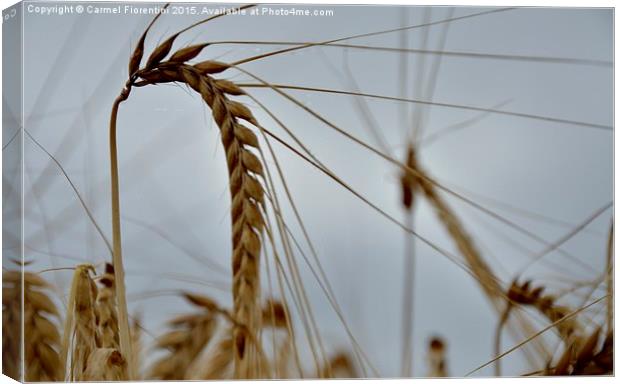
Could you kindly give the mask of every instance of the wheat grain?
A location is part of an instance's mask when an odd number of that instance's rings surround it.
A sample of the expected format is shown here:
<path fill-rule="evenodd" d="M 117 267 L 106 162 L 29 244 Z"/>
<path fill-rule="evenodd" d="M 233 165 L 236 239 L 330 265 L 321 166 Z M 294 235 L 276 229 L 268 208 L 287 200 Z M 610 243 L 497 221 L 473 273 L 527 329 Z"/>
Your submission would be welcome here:
<path fill-rule="evenodd" d="M 125 378 L 127 369 L 125 360 L 117 349 L 109 348 L 96 348 L 89 356 L 86 369 L 82 377 L 82 380 L 87 381 L 120 381 Z"/>

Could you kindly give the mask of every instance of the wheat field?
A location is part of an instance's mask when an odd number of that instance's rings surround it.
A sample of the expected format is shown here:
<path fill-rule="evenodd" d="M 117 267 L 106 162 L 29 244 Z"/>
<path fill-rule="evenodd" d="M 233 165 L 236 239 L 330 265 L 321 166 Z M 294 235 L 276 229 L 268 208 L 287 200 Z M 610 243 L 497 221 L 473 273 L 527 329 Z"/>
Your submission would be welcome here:
<path fill-rule="evenodd" d="M 295 6 L 310 14 L 281 16 L 282 6 L 263 4 L 161 4 L 89 3 L 82 13 L 46 17 L 25 9 L 23 20 L 23 106 L 3 89 L 3 374 L 26 381 L 94 381 L 613 375 L 613 13 L 612 9 L 385 6 Z M 160 13 L 135 15 L 140 6 Z M 117 6 L 121 15 L 103 12 Z"/>

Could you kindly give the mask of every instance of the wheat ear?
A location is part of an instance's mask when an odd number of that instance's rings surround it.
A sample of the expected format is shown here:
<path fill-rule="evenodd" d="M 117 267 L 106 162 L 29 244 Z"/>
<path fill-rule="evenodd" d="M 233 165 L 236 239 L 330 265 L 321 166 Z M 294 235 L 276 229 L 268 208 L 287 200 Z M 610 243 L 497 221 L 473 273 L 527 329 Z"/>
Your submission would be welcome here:
<path fill-rule="evenodd" d="M 200 314 L 195 316 L 179 318 L 173 320 L 175 329 L 167 333 L 158 339 L 157 344 L 158 348 L 170 350 L 170 353 L 155 363 L 149 377 L 164 380 L 181 380 L 186 379 L 188 368 L 208 343 L 213 333 L 215 326 L 215 322 L 213 316 Z"/>
<path fill-rule="evenodd" d="M 109 348 L 96 348 L 89 356 L 86 369 L 83 375 L 83 381 L 122 381 L 126 376 L 126 371 L 127 369 L 125 360 L 117 349 Z"/>
<path fill-rule="evenodd" d="M 30 272 L 23 272 L 23 317 L 25 372 L 24 381 L 56 381 L 62 379 L 61 365 L 59 352 L 60 334 L 56 325 L 51 321 L 50 316 L 57 317 L 59 314 L 54 304 L 44 292 L 49 286 L 47 282 L 37 275 Z M 18 357 L 20 356 L 22 316 L 21 306 L 22 284 L 22 273 L 18 271 L 5 271 L 3 275 L 3 373 L 15 378 L 20 378 L 21 365 Z"/>
<path fill-rule="evenodd" d="M 575 349 L 580 348 L 582 341 L 580 338 L 583 334 L 583 330 L 581 324 L 577 321 L 576 317 L 567 318 L 563 321 L 559 321 L 567 316 L 571 311 L 569 308 L 555 304 L 555 298 L 551 295 L 543 295 L 544 287 L 530 288 L 530 281 L 520 284 L 515 281 L 511 286 L 508 292 L 507 297 L 514 303 L 532 306 L 542 313 L 552 323 L 557 323 L 557 329 L 567 348 L 574 344 Z"/>
<path fill-rule="evenodd" d="M 350 356 L 344 353 L 338 353 L 330 359 L 321 371 L 320 378 L 324 379 L 327 378 L 342 378 L 347 379 L 356 378 L 357 376 Z"/>
<path fill-rule="evenodd" d="M 95 311 L 95 299 L 97 295 L 97 288 L 90 274 L 94 271 L 94 267 L 90 265 L 78 265 L 75 270 L 67 310 L 67 315 L 65 319 L 65 333 L 63 337 L 63 351 L 64 355 L 63 362 L 67 362 L 68 351 L 71 350 L 71 361 L 69 367 L 69 380 L 74 381 L 78 381 L 85 380 L 85 374 L 87 367 L 90 354 L 97 349 L 96 340 Z M 73 335 L 73 341 L 71 342 L 71 335 Z"/>
<path fill-rule="evenodd" d="M 21 339 L 23 319 L 22 294 L 22 284 L 20 271 L 15 270 L 13 271 L 4 271 L 2 277 L 2 372 L 3 374 L 16 380 L 23 380 L 21 366 Z"/>
<path fill-rule="evenodd" d="M 263 204 L 264 189 L 259 179 L 263 177 L 263 166 L 260 160 L 249 148 L 258 148 L 258 139 L 251 130 L 240 123 L 240 119 L 258 125 L 250 110 L 242 104 L 229 99 L 229 96 L 244 95 L 243 91 L 233 83 L 225 80 L 214 79 L 211 74 L 221 72 L 229 67 L 225 64 L 213 61 L 207 61 L 192 65 L 186 64 L 187 61 L 197 56 L 205 45 L 200 45 L 183 48 L 172 55 L 169 61 L 162 63 L 158 62 L 167 55 L 171 47 L 164 43 L 153 52 L 145 69 L 138 71 L 135 76 L 140 80 L 135 82 L 134 86 L 171 82 L 184 83 L 200 94 L 212 111 L 213 118 L 220 129 L 228 167 L 231 201 L 232 240 L 233 302 L 233 317 L 240 326 L 234 326 L 235 378 L 249 378 L 254 376 L 251 361 L 255 359 L 257 346 L 248 343 L 250 331 L 256 334 L 260 327 L 260 307 L 257 302 L 260 294 L 259 263 L 261 244 L 261 238 L 264 222 L 259 206 Z"/>
<path fill-rule="evenodd" d="M 158 339 L 156 347 L 163 349 L 168 349 L 170 352 L 155 363 L 150 374 L 150 378 L 165 380 L 179 380 L 188 379 L 187 375 L 188 369 L 192 363 L 198 356 L 212 338 L 215 328 L 216 322 L 213 314 L 207 312 L 189 316 L 183 316 L 172 320 L 170 324 L 174 326 L 174 329 Z"/>
<path fill-rule="evenodd" d="M 427 359 L 429 368 L 428 375 L 430 377 L 447 377 L 446 349 L 445 342 L 441 338 L 437 337 L 433 337 L 429 342 Z"/>
<path fill-rule="evenodd" d="M 608 332 L 601 347 L 597 349 L 601 332 L 601 327 L 599 327 L 588 337 L 578 349 L 573 345 L 567 346 L 563 355 L 562 355 L 553 369 L 548 369 L 547 373 L 560 376 L 571 375 L 608 375 L 613 374 L 613 333 Z"/>

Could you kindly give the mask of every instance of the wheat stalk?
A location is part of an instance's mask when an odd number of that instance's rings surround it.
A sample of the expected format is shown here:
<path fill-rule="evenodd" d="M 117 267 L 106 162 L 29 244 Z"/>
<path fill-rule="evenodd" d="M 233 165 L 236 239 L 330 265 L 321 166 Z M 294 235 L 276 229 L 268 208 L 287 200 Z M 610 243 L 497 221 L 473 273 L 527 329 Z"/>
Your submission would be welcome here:
<path fill-rule="evenodd" d="M 413 369 L 413 320 L 415 288 L 415 256 L 413 239 L 407 232 L 405 239 L 404 271 L 403 292 L 403 335 L 402 368 L 401 375 L 404 377 L 411 377 Z M 414 216 L 414 202 L 415 194 L 419 192 L 419 187 L 417 179 L 414 174 L 403 170 L 401 174 L 401 203 L 405 212 L 407 227 L 413 230 Z M 406 166 L 412 169 L 417 169 L 417 163 L 415 149 L 412 143 L 409 143 L 407 151 L 406 162 Z"/>

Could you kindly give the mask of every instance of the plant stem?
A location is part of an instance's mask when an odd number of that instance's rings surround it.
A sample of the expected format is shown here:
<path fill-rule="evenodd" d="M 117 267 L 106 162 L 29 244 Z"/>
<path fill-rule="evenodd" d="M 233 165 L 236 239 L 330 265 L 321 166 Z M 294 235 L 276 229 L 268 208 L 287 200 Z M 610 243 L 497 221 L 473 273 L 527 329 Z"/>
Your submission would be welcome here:
<path fill-rule="evenodd" d="M 120 344 L 120 351 L 127 363 L 127 379 L 132 380 L 135 376 L 133 369 L 133 355 L 131 349 L 131 343 L 129 327 L 124 274 L 124 270 L 122 258 L 121 235 L 120 212 L 119 184 L 117 150 L 116 129 L 117 116 L 120 103 L 124 101 L 128 98 L 131 88 L 129 83 L 121 92 L 114 102 L 111 113 L 109 131 L 110 162 L 111 170 L 111 195 L 112 217 L 113 255 L 113 261 L 116 289 L 119 322 Z"/>
<path fill-rule="evenodd" d="M 414 342 L 413 335 L 414 299 L 415 291 L 415 249 L 413 237 L 406 234 L 405 245 L 404 273 L 403 292 L 403 340 L 402 363 L 402 369 L 401 374 L 402 378 L 410 378 L 413 374 L 413 346 Z M 406 220 L 406 224 L 409 229 L 413 230 L 414 222 L 414 211 L 413 204 L 410 208 L 405 210 Z"/>

